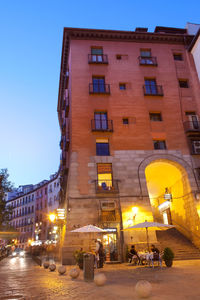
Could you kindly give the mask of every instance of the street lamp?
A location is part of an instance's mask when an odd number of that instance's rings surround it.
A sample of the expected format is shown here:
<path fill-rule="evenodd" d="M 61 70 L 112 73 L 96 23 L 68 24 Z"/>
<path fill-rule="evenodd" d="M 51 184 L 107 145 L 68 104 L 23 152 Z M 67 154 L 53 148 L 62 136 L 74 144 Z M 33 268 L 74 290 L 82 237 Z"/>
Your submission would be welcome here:
<path fill-rule="evenodd" d="M 138 207 L 132 207 L 132 218 L 128 219 L 127 224 L 128 222 L 128 226 L 130 226 L 134 224 L 136 216 L 138 212 Z"/>
<path fill-rule="evenodd" d="M 54 223 L 56 219 L 56 215 L 54 213 L 50 213 L 52 214 L 49 214 L 49 220 L 53 223 Z"/>

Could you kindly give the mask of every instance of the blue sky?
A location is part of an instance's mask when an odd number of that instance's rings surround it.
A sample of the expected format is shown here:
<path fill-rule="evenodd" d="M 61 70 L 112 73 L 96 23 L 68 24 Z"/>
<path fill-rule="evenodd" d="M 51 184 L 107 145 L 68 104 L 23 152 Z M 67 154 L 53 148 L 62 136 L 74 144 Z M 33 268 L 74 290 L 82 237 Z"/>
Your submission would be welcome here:
<path fill-rule="evenodd" d="M 75 27 L 124 30 L 133 30 L 137 27 L 148 27 L 149 31 L 153 31 L 156 25 L 185 28 L 186 22 L 200 23 L 200 0 L 180 1 L 158 1 L 110 0 L 93 1 L 83 0 L 70 1 L 66 0 L 14 0 L 6 1 L 0 0 L 0 105 L 0 168 L 8 168 L 10 179 L 16 186 L 23 184 L 36 183 L 44 179 L 48 179 L 50 174 L 58 170 L 60 151 L 59 146 L 60 134 L 57 116 L 57 102 L 63 31 L 63 27 Z"/>

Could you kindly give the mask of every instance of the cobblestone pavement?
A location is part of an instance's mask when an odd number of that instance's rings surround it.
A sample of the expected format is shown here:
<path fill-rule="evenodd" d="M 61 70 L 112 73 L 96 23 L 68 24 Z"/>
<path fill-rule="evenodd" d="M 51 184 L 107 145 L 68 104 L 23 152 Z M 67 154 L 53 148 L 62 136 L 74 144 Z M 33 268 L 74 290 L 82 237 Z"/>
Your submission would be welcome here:
<path fill-rule="evenodd" d="M 94 282 L 90 283 L 84 281 L 82 271 L 78 280 L 72 280 L 69 276 L 69 270 L 72 266 L 67 266 L 67 271 L 66 275 L 61 276 L 57 272 L 51 272 L 40 267 L 33 262 L 31 258 L 28 257 L 24 258 L 7 258 L 0 262 L 0 300 L 13 299 L 23 299 L 27 300 L 31 299 L 46 300 L 98 300 L 102 299 L 117 300 L 137 300 L 135 293 L 135 285 L 138 280 L 144 279 L 150 281 L 153 287 L 152 296 L 148 299 L 153 300 L 200 300 L 200 260 L 174 262 L 173 268 L 166 268 L 160 269 L 158 266 L 153 269 L 149 267 L 137 266 L 131 266 L 127 264 L 115 265 L 106 265 L 103 269 L 95 270 L 95 273 L 102 272 L 106 275 L 107 279 L 106 285 L 102 287 L 97 287 Z"/>

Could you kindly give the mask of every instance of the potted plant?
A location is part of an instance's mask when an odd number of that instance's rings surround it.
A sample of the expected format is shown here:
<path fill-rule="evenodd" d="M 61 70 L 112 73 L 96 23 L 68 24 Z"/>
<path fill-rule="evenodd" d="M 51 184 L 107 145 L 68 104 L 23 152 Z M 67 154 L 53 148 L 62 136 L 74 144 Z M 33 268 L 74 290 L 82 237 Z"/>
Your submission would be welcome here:
<path fill-rule="evenodd" d="M 173 263 L 174 255 L 173 251 L 168 247 L 167 246 L 164 250 L 163 259 L 164 260 L 167 267 L 171 267 Z"/>
<path fill-rule="evenodd" d="M 86 252 L 81 250 L 83 249 L 79 250 L 76 250 L 73 255 L 76 261 L 76 262 L 81 270 L 82 268 L 83 270 L 83 256 L 85 253 Z"/>

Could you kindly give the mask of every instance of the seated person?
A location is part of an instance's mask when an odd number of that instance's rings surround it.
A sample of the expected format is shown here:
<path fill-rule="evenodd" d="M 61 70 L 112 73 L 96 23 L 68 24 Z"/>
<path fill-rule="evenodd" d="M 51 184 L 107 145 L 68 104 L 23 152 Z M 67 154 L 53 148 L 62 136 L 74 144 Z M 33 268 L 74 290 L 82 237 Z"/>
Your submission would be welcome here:
<path fill-rule="evenodd" d="M 137 263 L 137 260 L 139 264 L 140 262 L 140 258 L 136 250 L 135 249 L 135 245 L 132 245 L 130 251 L 128 255 L 129 259 L 129 263 L 131 263 L 134 258 L 137 259 L 133 261 L 136 263 Z"/>
<path fill-rule="evenodd" d="M 153 243 L 151 246 L 151 250 L 153 254 L 153 258 L 151 260 L 153 266 L 153 261 L 159 261 L 160 262 L 160 266 L 162 266 L 162 260 L 160 254 L 160 252 L 158 248 L 157 249 Z"/>

